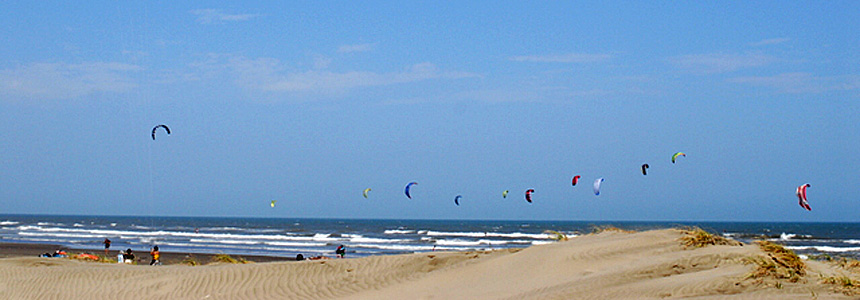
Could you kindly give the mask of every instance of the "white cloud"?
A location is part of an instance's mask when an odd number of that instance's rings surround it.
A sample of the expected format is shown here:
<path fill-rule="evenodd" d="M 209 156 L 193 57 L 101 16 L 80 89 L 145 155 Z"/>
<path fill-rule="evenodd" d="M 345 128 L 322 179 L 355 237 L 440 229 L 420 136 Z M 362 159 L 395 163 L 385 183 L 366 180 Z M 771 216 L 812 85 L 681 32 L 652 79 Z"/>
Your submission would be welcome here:
<path fill-rule="evenodd" d="M 36 63 L 11 69 L 0 70 L 0 94 L 45 99 L 65 99 L 89 94 L 97 92 L 120 92 L 130 90 L 138 85 L 129 76 L 131 72 L 143 70 L 140 66 L 113 62 L 93 62 L 77 64 L 49 63 Z"/>
<path fill-rule="evenodd" d="M 714 73 L 722 73 L 729 72 L 744 68 L 766 66 L 777 59 L 770 56 L 758 54 L 724 54 L 717 53 L 711 54 L 686 55 L 668 59 L 673 65 L 684 70 L 695 73 L 703 73 L 707 74 Z"/>
<path fill-rule="evenodd" d="M 216 9 L 198 9 L 189 11 L 193 14 L 197 16 L 197 21 L 202 24 L 210 24 L 228 22 L 246 21 L 261 16 L 258 14 L 228 14 Z"/>
<path fill-rule="evenodd" d="M 332 58 L 322 55 L 314 55 L 313 59 L 314 61 L 314 68 L 317 69 L 324 69 L 329 67 L 332 62 Z"/>
<path fill-rule="evenodd" d="M 364 52 L 372 51 L 375 46 L 375 44 L 366 43 L 366 44 L 344 45 L 343 45 L 338 48 L 338 52 L 343 53 Z"/>
<path fill-rule="evenodd" d="M 823 77 L 814 76 L 810 73 L 797 72 L 793 73 L 784 73 L 772 76 L 761 76 L 739 77 L 731 78 L 727 80 L 728 82 L 745 84 L 772 88 L 784 93 L 819 93 L 829 91 L 836 91 L 855 90 L 860 89 L 860 76 L 853 75 L 845 76 Z"/>
<path fill-rule="evenodd" d="M 749 44 L 752 46 L 757 46 L 755 47 L 762 46 L 779 44 L 790 41 L 790 39 L 788 38 L 772 38 L 770 39 L 766 39 L 753 43 Z"/>
<path fill-rule="evenodd" d="M 381 86 L 415 82 L 436 79 L 454 79 L 478 77 L 475 73 L 441 71 L 434 65 L 430 63 L 419 63 L 399 71 L 381 73 L 368 71 L 348 71 L 340 72 L 324 70 L 292 71 L 286 71 L 279 60 L 271 58 L 250 59 L 243 57 L 233 57 L 222 63 L 205 63 L 200 65 L 209 70 L 225 68 L 240 86 L 254 90 L 273 92 L 301 92 L 324 93 L 339 90 L 344 90 L 361 87 Z"/>
<path fill-rule="evenodd" d="M 538 62 L 561 63 L 588 63 L 604 61 L 610 59 L 612 56 L 608 54 L 598 54 L 576 53 L 568 53 L 570 54 L 550 55 L 520 56 L 511 57 L 509 60 L 521 62 Z"/>

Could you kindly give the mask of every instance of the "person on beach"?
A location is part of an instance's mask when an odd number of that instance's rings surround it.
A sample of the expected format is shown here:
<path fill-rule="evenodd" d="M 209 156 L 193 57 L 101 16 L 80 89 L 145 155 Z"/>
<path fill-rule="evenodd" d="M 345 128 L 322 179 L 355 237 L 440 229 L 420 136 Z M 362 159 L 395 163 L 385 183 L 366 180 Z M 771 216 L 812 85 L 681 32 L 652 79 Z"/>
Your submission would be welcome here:
<path fill-rule="evenodd" d="M 105 246 L 104 251 L 105 249 L 105 254 L 107 257 L 111 242 L 108 238 L 105 238 L 104 242 L 103 242 Z"/>
<path fill-rule="evenodd" d="M 345 254 L 345 247 L 344 245 L 340 245 L 336 250 L 337 257 L 344 258 Z"/>
<path fill-rule="evenodd" d="M 135 257 L 132 250 L 130 248 L 126 250 L 125 254 L 123 254 L 123 258 L 124 262 L 130 264 L 134 262 L 134 259 Z"/>
<path fill-rule="evenodd" d="M 151 249 L 150 253 L 152 257 L 152 261 L 151 261 L 150 265 L 159 265 L 161 264 L 159 260 L 160 258 L 160 254 L 158 246 L 156 245 Z"/>

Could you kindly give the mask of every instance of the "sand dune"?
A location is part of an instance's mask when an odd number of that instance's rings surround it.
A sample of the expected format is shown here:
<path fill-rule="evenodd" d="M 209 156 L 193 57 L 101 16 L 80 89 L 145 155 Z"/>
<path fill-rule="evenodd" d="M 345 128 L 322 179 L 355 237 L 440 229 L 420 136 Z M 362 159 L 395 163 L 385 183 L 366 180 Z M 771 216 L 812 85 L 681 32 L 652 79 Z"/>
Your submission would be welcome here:
<path fill-rule="evenodd" d="M 239 265 L 226 264 L 191 267 L 178 265 L 152 267 L 93 263 L 62 259 L 48 259 L 25 257 L 0 259 L 0 299 L 320 299 L 324 298 L 365 299 L 656 299 L 668 298 L 803 299 L 851 299 L 828 285 L 819 283 L 819 274 L 838 274 L 839 270 L 821 263 L 810 262 L 810 273 L 798 283 L 782 282 L 780 288 L 758 284 L 744 278 L 754 266 L 742 264 L 743 258 L 763 254 L 756 245 L 736 246 L 713 246 L 685 251 L 677 240 L 683 235 L 677 229 L 633 233 L 609 232 L 578 237 L 567 241 L 521 249 L 484 252 L 440 252 L 405 255 L 295 262 L 274 262 Z"/>

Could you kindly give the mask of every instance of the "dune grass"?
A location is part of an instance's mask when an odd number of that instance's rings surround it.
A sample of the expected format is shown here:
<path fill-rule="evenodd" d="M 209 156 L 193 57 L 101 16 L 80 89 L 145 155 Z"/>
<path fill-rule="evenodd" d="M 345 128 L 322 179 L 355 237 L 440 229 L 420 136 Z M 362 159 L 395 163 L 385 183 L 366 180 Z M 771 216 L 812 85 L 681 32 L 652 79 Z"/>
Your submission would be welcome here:
<path fill-rule="evenodd" d="M 194 266 L 199 266 L 200 264 L 195 258 L 194 256 L 189 254 L 179 263 L 183 265 Z"/>
<path fill-rule="evenodd" d="M 844 294 L 849 296 L 854 295 L 860 294 L 860 281 L 855 280 L 847 276 L 831 276 L 827 277 L 823 277 L 821 281 L 822 283 L 834 285 Z"/>
<path fill-rule="evenodd" d="M 218 263 L 242 264 L 254 263 L 251 261 L 249 261 L 241 257 L 237 258 L 239 259 L 234 258 L 229 255 L 225 254 L 217 254 L 212 257 L 212 261 Z"/>
<path fill-rule="evenodd" d="M 852 296 L 860 294 L 860 280 L 857 280 L 845 275 L 836 276 L 821 277 L 821 281 L 822 283 L 834 285 L 839 291 L 846 295 Z M 860 261 L 851 258 L 839 257 L 839 258 L 829 260 L 837 266 L 856 274 L 856 273 L 860 272 Z"/>
<path fill-rule="evenodd" d="M 564 234 L 560 232 L 552 230 L 545 230 L 543 233 L 556 235 L 553 239 L 557 241 L 567 241 L 568 239 L 567 235 Z"/>
<path fill-rule="evenodd" d="M 860 271 L 860 261 L 854 259 L 848 258 L 844 258 L 844 257 L 839 259 L 838 264 L 841 267 L 855 272 Z"/>
<path fill-rule="evenodd" d="M 698 227 L 693 227 L 680 230 L 685 234 L 681 239 L 682 245 L 685 248 L 700 248 L 712 245 L 725 245 L 736 246 L 743 245 L 739 242 L 728 239 L 721 236 L 710 233 Z"/>
<path fill-rule="evenodd" d="M 786 280 L 790 282 L 797 282 L 803 278 L 806 274 L 806 265 L 793 251 L 786 249 L 781 245 L 766 241 L 756 241 L 760 248 L 765 252 L 766 256 L 759 256 L 747 258 L 743 262 L 750 264 L 756 264 L 755 270 L 748 274 L 745 279 L 751 279 L 759 283 L 764 283 L 768 278 L 777 280 L 777 287 L 781 286 L 780 280 Z"/>
<path fill-rule="evenodd" d="M 595 225 L 593 226 L 592 227 L 591 234 L 597 234 L 607 232 L 633 233 L 637 232 L 633 230 L 628 230 L 622 229 L 612 225 Z"/>
<path fill-rule="evenodd" d="M 236 264 L 240 262 L 229 255 L 225 254 L 217 254 L 212 257 L 212 261 L 215 262 L 227 263 Z"/>
<path fill-rule="evenodd" d="M 117 260 L 115 256 L 109 256 L 101 255 L 97 255 L 100 259 L 99 258 L 99 262 L 107 263 L 111 263 L 116 264 L 117 262 Z"/>

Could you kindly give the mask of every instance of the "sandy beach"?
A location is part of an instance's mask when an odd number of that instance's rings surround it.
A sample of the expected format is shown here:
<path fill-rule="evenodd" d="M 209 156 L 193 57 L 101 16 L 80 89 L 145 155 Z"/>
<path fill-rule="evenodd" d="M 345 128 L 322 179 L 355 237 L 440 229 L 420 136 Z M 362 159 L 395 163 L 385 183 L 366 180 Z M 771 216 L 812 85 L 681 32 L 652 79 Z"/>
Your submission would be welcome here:
<path fill-rule="evenodd" d="M 42 244 L 0 243 L 0 258 L 21 257 L 33 257 L 45 253 L 52 253 L 57 250 L 61 250 L 71 255 L 75 255 L 83 253 L 96 255 L 102 257 L 106 254 L 102 251 L 89 249 L 78 249 L 62 247 L 58 245 Z M 216 254 L 212 253 L 188 253 L 165 251 L 160 251 L 160 262 L 165 265 L 178 264 L 185 260 L 193 260 L 203 264 L 210 262 Z M 295 261 L 294 257 L 263 256 L 249 255 L 232 255 L 233 258 L 256 262 Z M 151 261 L 151 257 L 148 249 L 132 249 L 135 256 L 135 263 L 139 265 L 148 265 Z M 120 251 L 126 251 L 126 249 L 118 249 L 114 247 L 109 250 L 109 257 L 113 260 Z"/>
<path fill-rule="evenodd" d="M 773 278 L 747 278 L 756 267 L 748 261 L 754 257 L 768 258 L 768 254 L 755 245 L 721 245 L 686 249 L 679 240 L 685 234 L 676 228 L 633 233 L 609 232 L 582 236 L 563 241 L 521 249 L 511 249 L 481 252 L 439 252 L 343 259 L 330 259 L 310 261 L 276 261 L 272 258 L 248 257 L 256 263 L 242 264 L 213 263 L 197 266 L 170 264 L 161 266 L 108 264 L 66 259 L 39 258 L 25 249 L 4 251 L 0 264 L 0 299 L 328 299 L 332 298 L 347 299 L 654 299 L 677 298 L 710 299 L 855 299 L 835 285 L 823 283 L 822 278 L 834 276 L 856 276 L 850 271 L 828 263 L 806 260 L 807 272 L 796 282 Z"/>

